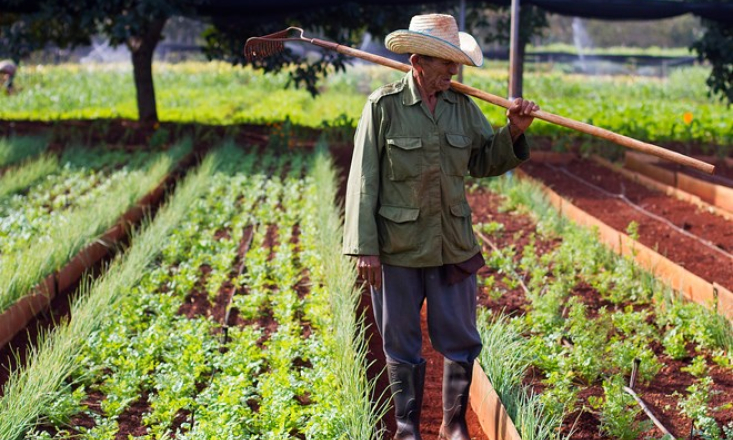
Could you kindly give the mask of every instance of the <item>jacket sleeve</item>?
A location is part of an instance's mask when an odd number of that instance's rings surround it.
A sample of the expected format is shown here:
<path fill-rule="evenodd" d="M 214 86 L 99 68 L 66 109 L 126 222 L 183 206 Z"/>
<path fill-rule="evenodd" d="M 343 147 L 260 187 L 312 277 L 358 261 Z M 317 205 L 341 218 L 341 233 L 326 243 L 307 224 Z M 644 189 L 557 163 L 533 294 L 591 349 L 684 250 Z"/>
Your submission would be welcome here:
<path fill-rule="evenodd" d="M 477 107 L 473 117 L 477 119 L 475 126 L 481 126 L 481 143 L 472 153 L 469 163 L 469 171 L 471 176 L 478 177 L 498 176 L 514 168 L 530 158 L 530 150 L 524 133 L 513 144 L 508 126 L 501 127 L 496 133 Z"/>
<path fill-rule="evenodd" d="M 354 150 L 347 184 L 343 244 L 343 253 L 347 255 L 379 255 L 379 246 L 376 221 L 376 217 L 378 208 L 380 153 L 378 128 L 379 124 L 379 111 L 374 101 L 369 100 L 365 106 L 354 139 Z"/>

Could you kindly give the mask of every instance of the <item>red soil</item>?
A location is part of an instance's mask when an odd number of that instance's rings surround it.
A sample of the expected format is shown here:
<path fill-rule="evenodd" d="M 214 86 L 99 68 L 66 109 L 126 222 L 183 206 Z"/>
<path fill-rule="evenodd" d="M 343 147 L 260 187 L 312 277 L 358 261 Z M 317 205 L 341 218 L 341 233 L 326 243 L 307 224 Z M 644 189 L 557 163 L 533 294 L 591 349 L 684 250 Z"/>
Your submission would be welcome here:
<path fill-rule="evenodd" d="M 577 158 L 566 165 L 543 164 L 532 161 L 522 165 L 522 169 L 548 186 L 580 208 L 619 231 L 626 231 L 632 221 L 638 224 L 638 238 L 641 243 L 653 249 L 684 268 L 710 282 L 716 282 L 730 290 L 733 288 L 733 228 L 729 221 L 690 204 L 650 189 L 589 160 Z M 633 204 L 667 221 L 660 221 L 642 213 L 614 195 L 623 195 Z"/>

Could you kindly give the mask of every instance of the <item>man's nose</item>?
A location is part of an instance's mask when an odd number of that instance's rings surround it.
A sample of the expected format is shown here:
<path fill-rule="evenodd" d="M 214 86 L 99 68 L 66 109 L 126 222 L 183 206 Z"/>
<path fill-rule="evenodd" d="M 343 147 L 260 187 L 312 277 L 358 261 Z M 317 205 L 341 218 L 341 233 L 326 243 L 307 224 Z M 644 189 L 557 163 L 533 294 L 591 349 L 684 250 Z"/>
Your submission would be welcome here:
<path fill-rule="evenodd" d="M 451 75 L 455 75 L 458 74 L 459 70 L 459 63 L 455 63 L 454 61 L 449 67 L 449 71 Z"/>

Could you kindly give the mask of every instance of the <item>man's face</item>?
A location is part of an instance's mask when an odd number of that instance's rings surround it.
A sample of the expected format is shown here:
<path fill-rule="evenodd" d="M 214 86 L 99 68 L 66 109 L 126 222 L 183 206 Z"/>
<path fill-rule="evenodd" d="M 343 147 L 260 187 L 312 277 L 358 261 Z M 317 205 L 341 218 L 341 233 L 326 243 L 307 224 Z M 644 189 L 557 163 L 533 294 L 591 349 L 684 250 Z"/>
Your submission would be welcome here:
<path fill-rule="evenodd" d="M 421 85 L 428 94 L 433 94 L 441 91 L 445 91 L 449 89 L 451 84 L 451 78 L 459 72 L 459 63 L 439 58 L 432 57 L 420 56 L 418 62 L 419 66 L 418 71 L 421 77 Z"/>

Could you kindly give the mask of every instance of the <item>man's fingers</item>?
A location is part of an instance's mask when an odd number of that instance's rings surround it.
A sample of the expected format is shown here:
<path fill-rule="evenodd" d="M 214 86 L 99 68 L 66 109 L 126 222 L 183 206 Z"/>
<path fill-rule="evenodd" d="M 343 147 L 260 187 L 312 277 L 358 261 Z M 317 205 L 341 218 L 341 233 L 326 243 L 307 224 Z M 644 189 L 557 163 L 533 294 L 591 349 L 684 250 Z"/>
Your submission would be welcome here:
<path fill-rule="evenodd" d="M 375 266 L 377 267 L 371 267 L 370 270 L 370 285 L 376 288 L 378 288 L 381 283 L 381 271 L 379 266 Z"/>
<path fill-rule="evenodd" d="M 371 285 L 371 272 L 370 267 L 366 266 L 360 266 L 358 269 L 359 276 L 367 283 Z"/>
<path fill-rule="evenodd" d="M 369 285 L 373 287 L 378 289 L 381 285 L 381 266 L 372 266 L 370 267 L 365 267 L 362 277 L 367 283 Z"/>
<path fill-rule="evenodd" d="M 507 110 L 507 117 L 510 113 L 524 116 L 529 115 L 533 112 L 541 110 L 537 104 L 530 100 L 525 100 L 521 98 L 516 98 L 512 103 L 512 104 Z"/>
<path fill-rule="evenodd" d="M 534 104 L 530 101 L 524 101 L 522 107 L 522 113 L 523 115 L 527 115 L 531 113 L 531 109 L 533 105 Z"/>
<path fill-rule="evenodd" d="M 510 113 L 513 114 L 521 115 L 522 113 L 523 105 L 524 101 L 520 98 L 516 98 L 512 103 L 512 104 L 507 110 L 507 115 L 508 117 Z"/>
<path fill-rule="evenodd" d="M 378 256 L 360 256 L 357 266 L 357 271 L 360 277 L 370 286 L 377 288 L 381 285 L 381 263 Z"/>
<path fill-rule="evenodd" d="M 533 111 L 536 106 L 534 102 L 529 100 L 524 100 L 521 106 L 521 113 L 524 115 L 529 115 Z"/>

